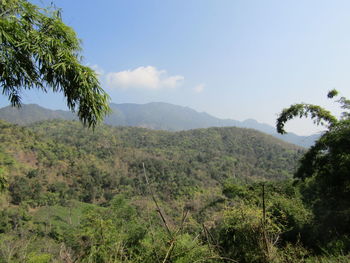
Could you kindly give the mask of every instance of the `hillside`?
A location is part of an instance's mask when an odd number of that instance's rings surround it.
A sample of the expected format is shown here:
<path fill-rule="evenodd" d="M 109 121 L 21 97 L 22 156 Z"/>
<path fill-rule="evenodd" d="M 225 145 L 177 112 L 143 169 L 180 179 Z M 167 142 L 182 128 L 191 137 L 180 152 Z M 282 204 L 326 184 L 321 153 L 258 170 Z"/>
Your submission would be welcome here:
<path fill-rule="evenodd" d="M 242 122 L 228 119 L 220 119 L 212 116 L 204 112 L 200 113 L 190 108 L 159 102 L 160 103 L 137 104 L 126 103 L 124 104 L 110 104 L 113 111 L 110 115 L 105 118 L 105 123 L 114 126 L 131 126 L 148 128 L 158 130 L 177 131 L 213 127 L 239 127 L 255 129 L 274 136 L 275 137 L 294 144 L 305 147 L 311 146 L 320 135 L 306 136 L 300 136 L 290 133 L 283 135 L 277 134 L 274 127 L 266 124 L 259 123 L 255 120 L 249 119 Z M 0 109 L 0 118 L 9 122 L 24 125 L 39 121 L 57 119 L 72 120 L 77 118 L 71 112 L 58 110 L 54 111 L 32 104 L 30 105 L 25 105 L 20 109 L 9 107 Z"/>
<path fill-rule="evenodd" d="M 47 109 L 35 104 L 28 104 L 26 105 L 22 105 L 21 108 L 17 108 L 9 106 L 0 109 L 0 119 L 4 120 L 8 122 L 21 125 L 25 125 L 40 121 L 57 119 L 70 120 L 78 119 L 73 113 L 69 111 L 57 110 L 53 110 Z"/>
<path fill-rule="evenodd" d="M 79 122 L 56 121 L 48 121 L 34 124 L 26 128 L 2 122 L 0 127 L 1 141 L 1 163 L 12 181 L 17 176 L 22 176 L 29 186 L 41 178 L 41 185 L 43 193 L 50 190 L 54 181 L 61 181 L 67 194 L 82 201 L 101 202 L 119 192 L 127 192 L 131 194 L 137 194 L 140 186 L 140 177 L 143 173 L 142 164 L 144 163 L 151 179 L 157 189 L 164 199 L 173 198 L 180 195 L 193 193 L 203 188 L 209 188 L 219 186 L 229 179 L 235 178 L 250 181 L 264 178 L 271 179 L 283 179 L 291 177 L 297 161 L 303 150 L 295 146 L 283 142 L 272 137 L 250 129 L 234 128 L 211 128 L 177 132 L 155 131 L 141 128 L 125 127 L 116 128 L 107 126 L 101 126 L 94 132 L 82 127 Z M 36 175 L 27 177 L 32 173 Z M 18 182 L 17 178 L 14 183 Z"/>
<path fill-rule="evenodd" d="M 286 263 L 297 258 L 284 244 L 301 238 L 308 245 L 308 232 L 302 228 L 310 221 L 310 212 L 303 206 L 298 189 L 290 179 L 300 157 L 304 153 L 304 149 L 251 129 L 233 127 L 198 129 L 177 132 L 157 131 L 143 128 L 100 126 L 93 131 L 83 127 L 79 121 L 52 120 L 37 123 L 24 127 L 0 121 L 0 175 L 8 178 L 8 190 L 0 195 L 0 259 L 17 262 L 68 262 L 101 262 L 112 262 L 117 257 L 123 258 L 122 262 L 156 262 L 160 258 L 165 258 L 174 241 L 174 252 L 168 262 L 194 262 L 198 257 L 203 262 L 228 262 L 244 259 L 237 262 L 251 262 L 250 257 L 264 258 L 264 247 L 260 247 L 262 209 L 261 196 L 262 185 L 266 190 L 266 215 L 272 228 L 267 230 L 269 236 L 277 236 L 284 241 L 274 246 Z M 247 255 L 242 251 L 251 251 Z"/>
<path fill-rule="evenodd" d="M 105 123 L 112 125 L 135 126 L 160 130 L 177 131 L 194 129 L 199 128 L 217 127 L 224 126 L 237 126 L 239 122 L 233 120 L 227 125 L 222 124 L 226 121 L 214 117 L 206 113 L 200 113 L 190 108 L 160 102 L 155 103 L 139 104 L 124 103 L 126 104 L 115 104 L 113 103 L 110 105 L 114 113 L 106 118 Z M 119 118 L 114 119 L 117 115 Z"/>

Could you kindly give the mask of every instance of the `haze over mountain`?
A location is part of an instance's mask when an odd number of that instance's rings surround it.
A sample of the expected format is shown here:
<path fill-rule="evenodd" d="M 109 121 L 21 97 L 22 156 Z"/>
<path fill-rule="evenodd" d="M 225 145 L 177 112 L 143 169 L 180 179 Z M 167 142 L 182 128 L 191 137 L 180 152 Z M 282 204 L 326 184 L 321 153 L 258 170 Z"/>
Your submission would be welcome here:
<path fill-rule="evenodd" d="M 293 133 L 289 133 L 285 135 L 276 134 L 275 128 L 267 124 L 260 123 L 253 119 L 248 119 L 244 121 L 240 121 L 229 119 L 221 119 L 204 112 L 198 112 L 190 108 L 161 102 L 151 102 L 153 103 L 141 104 L 127 103 L 119 104 L 111 103 L 111 107 L 113 111 L 110 115 L 105 118 L 105 123 L 112 126 L 130 126 L 141 127 L 158 130 L 177 131 L 213 127 L 228 127 L 232 126 L 255 129 L 274 136 L 287 142 L 306 147 L 310 147 L 318 137 L 320 135 L 304 136 L 299 136 Z M 77 120 L 77 116 L 73 113 L 68 111 L 47 109 L 35 104 L 28 104 L 19 109 L 8 106 L 0 109 L 0 118 L 9 122 L 22 125 L 27 125 L 35 122 L 54 119 L 73 120 Z"/>

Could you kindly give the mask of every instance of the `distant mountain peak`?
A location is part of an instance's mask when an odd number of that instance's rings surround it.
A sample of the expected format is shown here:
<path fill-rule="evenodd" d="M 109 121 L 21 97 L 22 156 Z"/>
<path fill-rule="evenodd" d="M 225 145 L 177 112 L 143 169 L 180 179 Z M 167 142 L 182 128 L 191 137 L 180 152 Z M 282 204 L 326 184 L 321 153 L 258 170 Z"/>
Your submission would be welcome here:
<path fill-rule="evenodd" d="M 144 104 L 124 103 L 119 104 L 113 103 L 110 104 L 113 112 L 105 118 L 105 123 L 114 126 L 127 126 L 146 127 L 151 129 L 175 131 L 187 130 L 199 128 L 218 127 L 231 126 L 255 129 L 274 136 L 287 142 L 306 147 L 311 146 L 320 135 L 305 136 L 301 136 L 291 133 L 284 135 L 277 134 L 274 127 L 267 124 L 261 123 L 253 119 L 247 119 L 241 122 L 236 120 L 228 119 L 223 119 L 217 118 L 205 112 L 199 112 L 189 107 L 162 102 L 152 102 Z M 24 125 L 39 121 L 55 119 L 73 120 L 77 119 L 76 115 L 69 111 L 57 110 L 52 110 L 44 108 L 36 104 L 27 104 L 20 108 L 15 108 L 8 106 L 0 109 L 0 118 L 9 122 Z"/>

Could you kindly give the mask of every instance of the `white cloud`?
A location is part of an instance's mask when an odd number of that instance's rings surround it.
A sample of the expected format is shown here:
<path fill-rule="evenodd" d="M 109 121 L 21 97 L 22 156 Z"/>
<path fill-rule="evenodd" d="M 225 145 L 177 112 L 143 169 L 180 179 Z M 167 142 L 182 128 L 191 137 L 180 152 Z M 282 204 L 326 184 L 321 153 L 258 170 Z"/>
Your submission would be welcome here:
<path fill-rule="evenodd" d="M 104 71 L 101 67 L 96 64 L 95 64 L 91 66 L 90 65 L 91 69 L 93 69 L 95 71 L 98 76 L 100 76 L 104 75 Z"/>
<path fill-rule="evenodd" d="M 197 93 L 201 93 L 204 89 L 205 88 L 205 84 L 201 83 L 203 84 L 200 84 L 194 87 L 194 91 Z"/>
<path fill-rule="evenodd" d="M 122 88 L 126 89 L 131 88 L 137 88 L 152 89 L 154 90 L 164 88 L 174 88 L 180 85 L 184 79 L 182 75 L 169 76 L 165 70 L 159 70 L 152 66 L 147 66 L 143 67 L 139 67 L 133 70 L 129 70 L 117 72 L 111 72 L 106 75 L 107 85 L 111 88 Z"/>

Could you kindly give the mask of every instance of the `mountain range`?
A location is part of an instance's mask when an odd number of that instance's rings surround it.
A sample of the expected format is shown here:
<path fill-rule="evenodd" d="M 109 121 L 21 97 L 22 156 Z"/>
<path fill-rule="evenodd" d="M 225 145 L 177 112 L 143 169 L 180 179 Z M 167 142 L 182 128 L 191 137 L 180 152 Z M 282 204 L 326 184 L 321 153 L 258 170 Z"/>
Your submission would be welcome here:
<path fill-rule="evenodd" d="M 248 119 L 244 121 L 240 121 L 229 119 L 221 119 L 204 112 L 198 112 L 190 108 L 161 102 L 151 102 L 153 103 L 141 104 L 126 103 L 120 104 L 110 103 L 112 113 L 105 118 L 104 123 L 113 126 L 130 126 L 147 128 L 157 130 L 177 131 L 213 127 L 237 127 L 254 129 L 271 135 L 287 142 L 306 147 L 310 147 L 319 136 L 318 134 L 307 136 L 299 136 L 293 133 L 289 133 L 285 135 L 281 135 L 276 132 L 274 127 L 267 124 L 260 123 L 253 119 Z M 47 109 L 35 104 L 25 104 L 20 109 L 9 106 L 0 109 L 0 118 L 9 122 L 21 125 L 27 125 L 35 122 L 54 119 L 73 120 L 77 120 L 77 116 L 73 113 L 69 111 Z"/>

